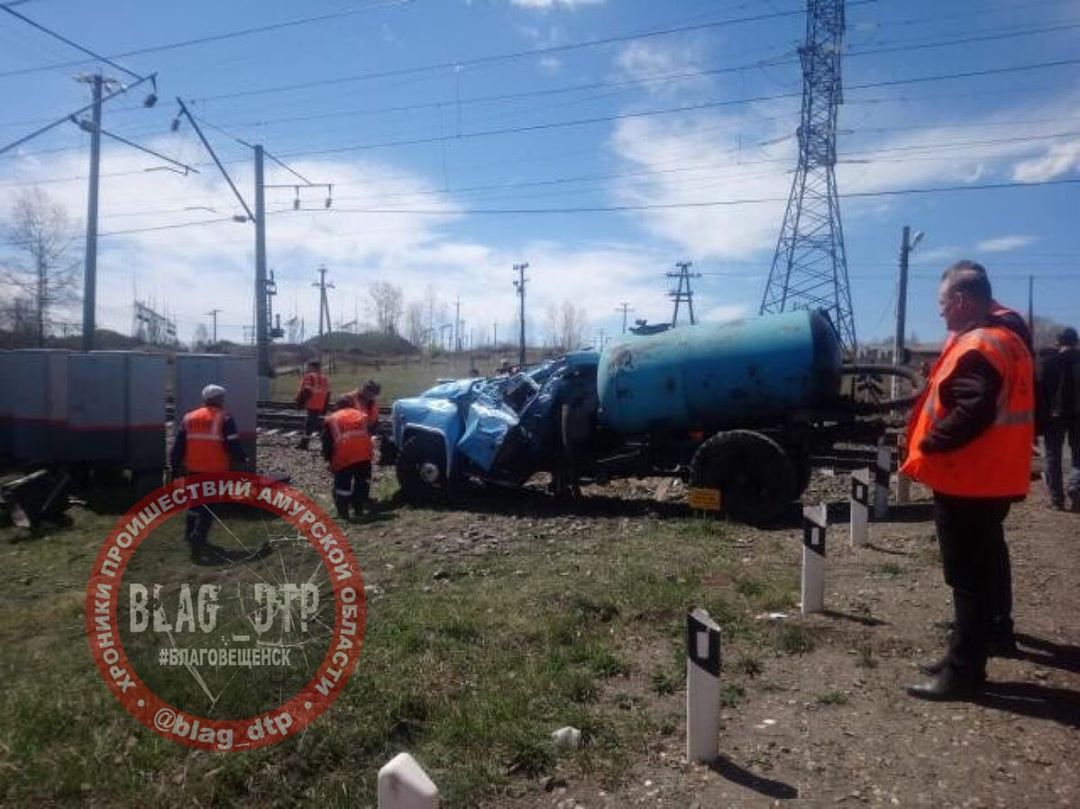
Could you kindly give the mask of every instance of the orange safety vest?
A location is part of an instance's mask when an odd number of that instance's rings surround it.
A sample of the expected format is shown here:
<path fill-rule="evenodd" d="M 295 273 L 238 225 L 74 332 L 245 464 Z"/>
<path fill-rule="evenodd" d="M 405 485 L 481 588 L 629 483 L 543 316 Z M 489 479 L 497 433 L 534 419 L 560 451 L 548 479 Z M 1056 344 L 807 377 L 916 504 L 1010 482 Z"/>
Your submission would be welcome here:
<path fill-rule="evenodd" d="M 186 442 L 184 450 L 184 465 L 187 471 L 195 473 L 204 472 L 221 472 L 230 470 L 230 460 L 226 445 L 226 437 L 224 433 L 224 423 L 228 413 L 219 408 L 204 406 L 186 414 L 183 419 L 183 424 L 186 434 Z"/>
<path fill-rule="evenodd" d="M 325 419 L 325 425 L 334 441 L 330 463 L 332 471 L 337 472 L 344 468 L 372 459 L 372 440 L 368 430 L 367 419 L 364 413 L 351 407 L 337 410 Z"/>
<path fill-rule="evenodd" d="M 908 423 L 907 434 L 908 457 L 900 469 L 904 474 L 941 493 L 957 496 L 978 497 L 1025 497 L 1030 485 L 1031 451 L 1034 438 L 1034 394 L 1032 358 L 1021 338 L 1005 327 L 985 326 L 949 338 L 930 374 L 927 388 L 916 404 Z M 947 411 L 940 398 L 941 386 L 953 375 L 960 358 L 970 351 L 978 351 L 1000 374 L 1003 384 L 997 403 L 997 414 L 993 424 L 969 443 L 951 451 L 923 453 L 919 445 Z"/>
<path fill-rule="evenodd" d="M 307 388 L 311 390 L 311 394 L 304 404 L 305 409 L 311 412 L 324 413 L 330 394 L 329 382 L 327 377 L 321 373 L 307 372 L 301 382 L 301 390 Z"/>

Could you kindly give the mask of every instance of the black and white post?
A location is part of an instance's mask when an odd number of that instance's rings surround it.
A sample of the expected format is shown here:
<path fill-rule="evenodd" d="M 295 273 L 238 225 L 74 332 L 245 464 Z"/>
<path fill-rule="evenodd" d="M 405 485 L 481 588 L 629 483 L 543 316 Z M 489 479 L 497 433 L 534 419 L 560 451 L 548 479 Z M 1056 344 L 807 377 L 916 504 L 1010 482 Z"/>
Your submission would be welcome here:
<path fill-rule="evenodd" d="M 851 475 L 850 496 L 850 541 L 852 547 L 860 547 L 867 544 L 869 536 L 869 500 L 871 473 L 868 468 L 853 471 Z"/>
<path fill-rule="evenodd" d="M 875 468 L 874 520 L 883 520 L 888 517 L 890 480 L 891 474 L 891 449 L 882 438 L 878 443 Z"/>
<path fill-rule="evenodd" d="M 818 506 L 806 506 L 803 511 L 803 543 L 801 591 L 803 615 L 824 611 L 824 583 L 826 544 L 827 506 L 823 503 Z"/>
<path fill-rule="evenodd" d="M 697 608 L 687 614 L 687 696 L 686 700 L 687 722 L 687 761 L 692 762 L 712 762 L 718 755 L 717 739 L 719 730 L 720 685 L 719 680 L 721 661 L 721 632 L 719 626 L 703 608 Z"/>
<path fill-rule="evenodd" d="M 437 787 L 411 755 L 403 752 L 399 754 L 379 770 L 377 779 L 378 809 L 437 809 L 439 804 L 439 793 Z"/>

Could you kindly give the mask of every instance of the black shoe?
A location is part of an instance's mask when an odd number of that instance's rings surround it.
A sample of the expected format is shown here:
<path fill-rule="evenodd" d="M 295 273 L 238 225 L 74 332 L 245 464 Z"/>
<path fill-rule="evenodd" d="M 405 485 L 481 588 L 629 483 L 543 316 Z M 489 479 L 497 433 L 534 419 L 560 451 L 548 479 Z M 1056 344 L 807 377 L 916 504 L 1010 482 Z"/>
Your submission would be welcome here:
<path fill-rule="evenodd" d="M 933 678 L 923 683 L 907 687 L 906 691 L 911 697 L 932 701 L 961 701 L 970 700 L 978 696 L 982 691 L 985 684 L 985 674 L 961 674 L 950 666 L 946 666 Z"/>
<path fill-rule="evenodd" d="M 1015 658 L 1020 655 L 1014 635 L 1010 632 L 1010 634 L 993 637 L 989 641 L 987 649 L 988 655 L 992 657 L 1005 658 Z"/>

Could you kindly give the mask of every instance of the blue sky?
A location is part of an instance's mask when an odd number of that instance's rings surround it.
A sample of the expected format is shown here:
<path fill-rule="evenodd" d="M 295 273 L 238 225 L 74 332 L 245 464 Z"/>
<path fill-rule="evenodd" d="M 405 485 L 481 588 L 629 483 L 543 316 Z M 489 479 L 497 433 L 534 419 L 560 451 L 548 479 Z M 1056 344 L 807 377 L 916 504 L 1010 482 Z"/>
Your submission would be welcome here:
<path fill-rule="evenodd" d="M 148 170 L 161 161 L 107 142 L 102 163 L 99 324 L 130 330 L 132 290 L 176 314 L 184 340 L 219 307 L 219 334 L 236 339 L 251 318 L 252 227 L 228 221 L 157 230 L 147 228 L 228 217 L 241 210 L 187 124 L 171 134 L 176 95 L 186 99 L 251 203 L 251 151 L 230 136 L 259 143 L 311 181 L 334 184 L 332 209 L 324 209 L 325 189 L 300 190 L 302 211 L 293 211 L 293 189 L 268 190 L 268 255 L 278 281 L 277 312 L 305 317 L 309 335 L 316 321 L 315 269 L 330 267 L 333 321 L 367 320 L 368 287 L 378 279 L 399 284 L 410 301 L 432 296 L 450 307 L 460 297 L 462 318 L 480 339 L 511 334 L 515 309 L 512 263 L 529 261 L 529 319 L 536 341 L 545 335 L 548 309 L 569 299 L 586 310 L 591 329 L 619 330 L 621 301 L 652 321 L 671 317 L 665 273 L 684 258 L 705 274 L 695 285 L 697 311 L 710 319 L 757 313 L 794 169 L 801 78 L 795 51 L 804 31 L 803 3 L 790 0 L 649 2 L 645 0 L 310 0 L 304 4 L 243 0 L 228 3 L 32 0 L 17 10 L 103 54 L 112 55 L 322 15 L 327 19 L 116 58 L 136 73 L 158 72 L 160 103 L 145 110 L 139 91 L 107 103 L 103 127 L 199 167 L 198 176 Z M 908 326 L 922 340 L 942 336 L 934 297 L 940 268 L 962 256 L 985 262 L 1001 300 L 1025 309 L 1028 273 L 1036 276 L 1036 313 L 1064 322 L 1080 322 L 1080 247 L 1076 227 L 1080 185 L 1036 185 L 1024 188 L 843 199 L 843 194 L 962 185 L 1066 180 L 1080 178 L 1080 63 L 1011 69 L 1073 59 L 1080 53 L 1080 0 L 966 0 L 944 4 L 919 0 L 849 2 L 837 174 L 859 339 L 889 335 L 895 303 L 895 267 L 901 228 L 907 223 L 927 234 L 913 257 Z M 79 54 L 12 18 L 0 18 L 0 141 L 6 142 L 87 102 L 88 87 L 74 80 Z M 18 190 L 36 183 L 84 218 L 88 135 L 68 124 L 0 158 L 0 208 L 7 209 Z M 567 213 L 506 212 L 732 201 L 768 200 L 724 206 Z M 268 183 L 296 182 L 283 168 L 269 165 Z M 905 83 L 897 81 L 959 73 L 983 75 Z"/>

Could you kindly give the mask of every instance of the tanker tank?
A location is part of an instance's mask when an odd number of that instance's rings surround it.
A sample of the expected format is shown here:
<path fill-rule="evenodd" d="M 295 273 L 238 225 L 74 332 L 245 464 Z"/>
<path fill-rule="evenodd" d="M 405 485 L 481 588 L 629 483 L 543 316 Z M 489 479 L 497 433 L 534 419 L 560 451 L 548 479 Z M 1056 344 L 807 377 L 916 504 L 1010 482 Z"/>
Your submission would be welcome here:
<path fill-rule="evenodd" d="M 597 380 L 601 422 L 623 435 L 686 430 L 712 431 L 733 427 L 750 428 L 778 423 L 791 409 L 820 407 L 836 400 L 840 389 L 841 354 L 838 337 L 828 318 L 819 311 L 800 310 L 721 323 L 706 323 L 672 328 L 656 334 L 628 334 L 606 346 L 600 356 Z"/>

